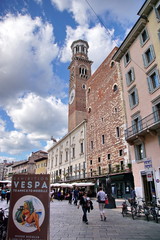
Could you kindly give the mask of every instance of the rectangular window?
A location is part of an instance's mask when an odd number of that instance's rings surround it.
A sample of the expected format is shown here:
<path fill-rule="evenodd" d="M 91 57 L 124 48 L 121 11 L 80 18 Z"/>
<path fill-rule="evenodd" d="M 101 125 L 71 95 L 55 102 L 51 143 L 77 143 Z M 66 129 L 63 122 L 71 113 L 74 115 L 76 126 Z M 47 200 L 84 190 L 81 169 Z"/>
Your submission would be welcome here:
<path fill-rule="evenodd" d="M 108 166 L 109 169 L 109 173 L 111 173 L 111 163 L 109 163 Z"/>
<path fill-rule="evenodd" d="M 142 47 L 145 43 L 146 43 L 149 38 L 148 32 L 146 28 L 141 32 L 140 37 L 140 43 Z"/>
<path fill-rule="evenodd" d="M 81 149 L 81 154 L 85 153 L 84 152 L 83 147 L 83 142 L 80 143 Z"/>
<path fill-rule="evenodd" d="M 148 49 L 143 53 L 145 54 L 142 54 L 143 62 L 145 67 L 147 67 L 153 62 L 155 58 L 155 54 L 154 50 L 153 45 L 150 45 Z"/>
<path fill-rule="evenodd" d="M 101 175 L 101 167 L 99 165 L 98 170 L 99 175 Z"/>
<path fill-rule="evenodd" d="M 118 127 L 116 127 L 116 135 L 118 139 L 120 136 L 120 128 Z"/>
<path fill-rule="evenodd" d="M 121 171 L 125 170 L 124 169 L 124 162 L 122 160 L 120 163 Z"/>
<path fill-rule="evenodd" d="M 60 154 L 60 162 L 58 163 L 62 164 L 62 154 Z"/>
<path fill-rule="evenodd" d="M 68 151 L 66 151 L 66 163 L 68 160 Z"/>
<path fill-rule="evenodd" d="M 73 146 L 72 151 L 72 158 L 75 158 L 75 148 Z"/>
<path fill-rule="evenodd" d="M 102 144 L 106 143 L 105 142 L 105 139 L 103 134 L 102 136 Z"/>
<path fill-rule="evenodd" d="M 98 158 L 98 162 L 101 162 L 101 158 L 99 156 Z"/>
<path fill-rule="evenodd" d="M 135 87 L 129 91 L 129 99 L 130 107 L 131 109 L 135 107 L 137 104 L 138 106 L 139 101 L 138 96 L 138 92 L 136 87 Z"/>
<path fill-rule="evenodd" d="M 126 76 L 126 81 L 128 87 L 135 79 L 134 68 L 132 67 L 127 73 L 125 76 Z"/>
<path fill-rule="evenodd" d="M 92 169 L 90 169 L 90 175 L 92 178 L 93 172 L 92 174 Z"/>
<path fill-rule="evenodd" d="M 127 52 L 124 57 L 124 66 L 126 67 L 129 63 L 131 61 L 130 54 L 131 53 Z"/>
<path fill-rule="evenodd" d="M 119 156 L 122 156 L 123 154 L 123 150 L 121 148 L 119 151 Z"/>
<path fill-rule="evenodd" d="M 92 165 L 92 160 L 90 160 L 90 165 Z"/>
<path fill-rule="evenodd" d="M 108 155 L 108 160 L 110 160 L 111 159 L 111 155 L 109 153 Z"/>
<path fill-rule="evenodd" d="M 140 143 L 134 146 L 135 150 L 135 156 L 136 160 L 141 160 L 145 158 L 145 151 L 144 144 L 142 143 Z"/>
<path fill-rule="evenodd" d="M 160 78 L 159 73 L 157 69 L 155 69 L 149 74 L 148 75 L 147 79 L 149 91 L 150 93 L 155 92 L 153 91 L 160 87 Z"/>
<path fill-rule="evenodd" d="M 56 156 L 55 162 L 55 166 L 57 166 L 58 156 Z"/>
<path fill-rule="evenodd" d="M 91 149 L 93 149 L 93 141 L 91 141 Z"/>

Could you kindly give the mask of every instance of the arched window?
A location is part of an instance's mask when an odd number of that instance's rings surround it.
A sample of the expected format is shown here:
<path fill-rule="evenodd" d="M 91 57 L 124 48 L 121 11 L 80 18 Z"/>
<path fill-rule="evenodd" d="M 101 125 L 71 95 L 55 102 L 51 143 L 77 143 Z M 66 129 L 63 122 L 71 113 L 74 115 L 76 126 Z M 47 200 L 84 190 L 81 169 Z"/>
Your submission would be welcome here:
<path fill-rule="evenodd" d="M 113 87 L 113 91 L 116 92 L 118 89 L 118 87 L 116 83 Z"/>

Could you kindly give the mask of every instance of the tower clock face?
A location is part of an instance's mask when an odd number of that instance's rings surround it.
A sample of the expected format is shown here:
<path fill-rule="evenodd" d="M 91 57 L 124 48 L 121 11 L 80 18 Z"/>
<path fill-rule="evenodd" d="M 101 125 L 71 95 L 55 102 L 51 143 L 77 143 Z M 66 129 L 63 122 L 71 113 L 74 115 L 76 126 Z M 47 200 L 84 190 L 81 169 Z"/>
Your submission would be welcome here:
<path fill-rule="evenodd" d="M 72 89 L 69 96 L 69 104 L 72 104 L 74 100 L 75 96 L 75 89 Z"/>

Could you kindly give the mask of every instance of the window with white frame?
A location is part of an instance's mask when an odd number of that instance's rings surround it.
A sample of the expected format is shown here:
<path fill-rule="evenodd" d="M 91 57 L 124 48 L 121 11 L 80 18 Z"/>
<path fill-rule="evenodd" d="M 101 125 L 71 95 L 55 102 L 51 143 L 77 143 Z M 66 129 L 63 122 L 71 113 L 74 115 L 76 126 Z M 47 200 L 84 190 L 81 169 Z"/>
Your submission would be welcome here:
<path fill-rule="evenodd" d="M 146 28 L 144 29 L 143 30 L 140 35 L 140 43 L 142 47 L 148 40 L 149 38 L 149 35 L 147 29 Z"/>
<path fill-rule="evenodd" d="M 145 147 L 143 142 L 141 142 L 137 143 L 135 146 L 134 144 L 135 154 L 135 159 L 138 160 L 143 160 L 146 156 L 145 151 Z"/>
<path fill-rule="evenodd" d="M 125 77 L 126 75 L 126 81 L 128 87 L 135 79 L 134 68 L 133 67 L 126 73 Z"/>
<path fill-rule="evenodd" d="M 160 1 L 157 6 L 155 8 L 155 12 L 157 20 L 160 21 Z"/>
<path fill-rule="evenodd" d="M 130 108 L 132 109 L 136 106 L 138 105 L 139 101 L 138 96 L 138 92 L 136 87 L 132 88 L 129 92 L 129 98 Z"/>
<path fill-rule="evenodd" d="M 124 66 L 127 66 L 131 60 L 130 55 L 130 54 L 131 53 L 127 52 L 124 57 Z"/>
<path fill-rule="evenodd" d="M 145 67 L 147 67 L 153 62 L 155 58 L 155 54 L 154 50 L 153 45 L 150 45 L 144 53 L 143 55 L 142 53 L 143 62 Z"/>
<path fill-rule="evenodd" d="M 148 75 L 147 79 L 149 91 L 151 93 L 155 91 L 156 89 L 160 87 L 160 78 L 159 74 L 158 69 L 153 69 Z"/>

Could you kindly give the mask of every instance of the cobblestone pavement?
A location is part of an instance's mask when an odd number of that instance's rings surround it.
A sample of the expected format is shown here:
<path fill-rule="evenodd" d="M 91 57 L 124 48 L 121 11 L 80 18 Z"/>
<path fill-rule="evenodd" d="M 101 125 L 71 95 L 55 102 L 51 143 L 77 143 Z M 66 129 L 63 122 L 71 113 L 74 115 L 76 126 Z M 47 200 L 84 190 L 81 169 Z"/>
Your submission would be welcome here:
<path fill-rule="evenodd" d="M 132 240 L 136 239 L 153 240 L 160 240 L 160 223 L 156 223 L 152 220 L 148 222 L 142 217 L 135 220 L 132 220 L 131 216 L 127 216 L 123 217 L 121 213 L 121 208 L 111 209 L 105 209 L 107 217 L 107 221 L 105 222 L 100 220 L 98 204 L 94 199 L 93 203 L 95 208 L 88 214 L 89 226 L 82 222 L 82 211 L 81 206 L 78 210 L 76 206 L 68 204 L 68 201 L 60 201 L 54 200 L 50 205 L 50 240 L 112 240 L 116 240 L 114 239 L 123 240 Z M 119 201 L 118 203 L 119 207 L 121 204 Z"/>

